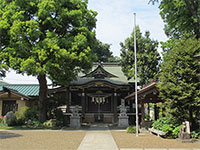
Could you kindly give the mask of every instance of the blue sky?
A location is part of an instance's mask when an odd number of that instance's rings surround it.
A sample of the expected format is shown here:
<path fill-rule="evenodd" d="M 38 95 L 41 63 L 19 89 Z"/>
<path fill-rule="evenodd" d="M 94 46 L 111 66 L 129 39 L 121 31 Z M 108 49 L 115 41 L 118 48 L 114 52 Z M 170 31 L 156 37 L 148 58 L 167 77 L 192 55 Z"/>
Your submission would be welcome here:
<path fill-rule="evenodd" d="M 133 13 L 136 13 L 137 18 L 136 19 L 137 24 L 140 28 L 143 33 L 148 30 L 151 34 L 151 38 L 155 40 L 161 41 L 165 41 L 168 39 L 165 35 L 163 30 L 164 24 L 160 17 L 159 12 L 158 5 L 154 5 L 148 4 L 148 0 L 89 0 L 88 8 L 98 12 L 97 19 L 96 34 L 97 38 L 104 43 L 111 44 L 111 50 L 115 56 L 120 56 L 120 47 L 119 43 L 123 41 L 130 36 L 134 26 L 134 18 Z M 13 71 L 10 71 L 7 75 L 7 77 L 3 80 L 12 84 L 38 84 L 36 77 L 29 76 L 25 75 L 24 76 L 17 74 Z M 161 49 L 158 50 L 161 51 Z M 47 82 L 50 83 L 50 81 Z"/>
<path fill-rule="evenodd" d="M 133 13 L 136 13 L 136 23 L 140 28 L 143 33 L 148 30 L 151 34 L 151 38 L 155 40 L 161 41 L 165 41 L 168 39 L 165 35 L 163 30 L 164 24 L 159 14 L 158 4 L 154 5 L 150 4 L 148 4 L 149 0 L 89 0 L 89 9 L 94 10 L 98 12 L 97 19 L 96 34 L 98 39 L 104 43 L 112 44 L 111 46 L 111 50 L 115 56 L 119 56 L 120 54 L 120 48 L 121 48 L 119 44 L 120 42 L 124 42 L 125 39 L 130 36 L 134 26 L 134 18 Z M 159 51 L 161 51 L 160 48 Z"/>

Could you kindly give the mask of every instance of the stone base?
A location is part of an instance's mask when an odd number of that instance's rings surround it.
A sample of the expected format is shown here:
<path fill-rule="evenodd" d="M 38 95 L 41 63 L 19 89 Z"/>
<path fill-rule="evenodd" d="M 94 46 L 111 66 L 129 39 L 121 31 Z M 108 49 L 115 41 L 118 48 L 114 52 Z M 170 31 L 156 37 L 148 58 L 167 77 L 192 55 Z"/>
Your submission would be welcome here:
<path fill-rule="evenodd" d="M 80 128 L 81 124 L 80 123 L 80 116 L 70 116 L 70 127 L 75 128 Z"/>
<path fill-rule="evenodd" d="M 183 139 L 177 138 L 176 140 L 181 142 L 184 143 L 194 143 L 199 141 L 196 139 Z"/>
<path fill-rule="evenodd" d="M 119 119 L 118 123 L 118 127 L 120 127 L 125 128 L 129 126 L 128 119 L 130 117 L 126 116 L 118 116 L 118 121 Z"/>

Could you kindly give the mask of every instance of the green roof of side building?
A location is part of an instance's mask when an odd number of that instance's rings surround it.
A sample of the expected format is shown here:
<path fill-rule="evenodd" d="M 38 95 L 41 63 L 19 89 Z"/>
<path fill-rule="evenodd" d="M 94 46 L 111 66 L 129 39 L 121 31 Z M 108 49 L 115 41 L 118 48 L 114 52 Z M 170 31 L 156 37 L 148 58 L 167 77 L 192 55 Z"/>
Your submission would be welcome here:
<path fill-rule="evenodd" d="M 0 87 L 0 91 L 4 90 L 3 89 L 3 87 L 5 87 L 9 89 L 13 90 L 23 95 L 28 97 L 37 96 L 39 95 L 39 84 L 1 84 Z"/>

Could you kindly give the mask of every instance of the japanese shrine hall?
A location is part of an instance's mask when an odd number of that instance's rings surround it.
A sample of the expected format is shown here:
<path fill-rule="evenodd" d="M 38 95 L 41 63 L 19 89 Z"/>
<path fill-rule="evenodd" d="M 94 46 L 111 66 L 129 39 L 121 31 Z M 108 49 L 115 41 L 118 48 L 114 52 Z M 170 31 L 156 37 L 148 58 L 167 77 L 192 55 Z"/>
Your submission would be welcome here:
<path fill-rule="evenodd" d="M 68 99 L 67 102 L 67 108 L 66 115 L 70 115 L 71 109 L 78 105 L 79 107 L 79 111 L 81 118 L 81 122 L 86 122 L 91 123 L 96 122 L 115 123 L 118 121 L 119 107 L 121 104 L 121 100 L 127 96 L 134 91 L 134 81 L 130 80 L 128 81 L 121 70 L 121 65 L 114 63 L 103 63 L 105 64 L 97 63 L 93 65 L 93 70 L 84 75 L 83 74 L 78 76 L 77 80 L 72 81 L 68 87 L 61 87 L 56 90 L 57 92 L 62 91 L 68 91 L 67 94 Z M 127 101 L 127 107 L 129 118 L 129 123 L 134 122 L 134 115 L 135 117 L 133 106 L 133 101 Z"/>

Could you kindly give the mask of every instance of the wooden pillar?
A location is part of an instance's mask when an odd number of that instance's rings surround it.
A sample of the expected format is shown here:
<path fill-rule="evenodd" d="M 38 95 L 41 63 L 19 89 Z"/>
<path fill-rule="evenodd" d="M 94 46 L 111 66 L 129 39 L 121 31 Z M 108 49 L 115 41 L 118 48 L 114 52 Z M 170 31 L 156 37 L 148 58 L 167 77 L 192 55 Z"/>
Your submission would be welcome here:
<path fill-rule="evenodd" d="M 86 93 L 82 92 L 81 97 L 82 111 L 82 119 L 84 119 L 85 115 L 85 94 Z"/>
<path fill-rule="evenodd" d="M 148 104 L 147 108 L 148 107 L 147 109 L 149 117 L 150 115 L 150 104 L 148 102 L 147 106 Z"/>
<path fill-rule="evenodd" d="M 143 129 L 144 127 L 145 118 L 145 114 L 144 107 L 145 109 L 144 104 L 145 103 L 141 103 L 141 125 Z"/>
<path fill-rule="evenodd" d="M 66 104 L 67 108 L 66 106 L 66 111 L 67 113 L 70 112 L 70 96 L 69 98 L 70 94 L 70 91 L 66 89 L 65 97 L 66 99 Z"/>
<path fill-rule="evenodd" d="M 114 121 L 116 124 L 117 120 L 117 93 L 115 91 L 114 96 L 113 102 L 114 116 Z"/>
<path fill-rule="evenodd" d="M 158 113 L 157 106 L 158 105 L 154 104 L 154 120 L 157 120 L 158 118 Z"/>

